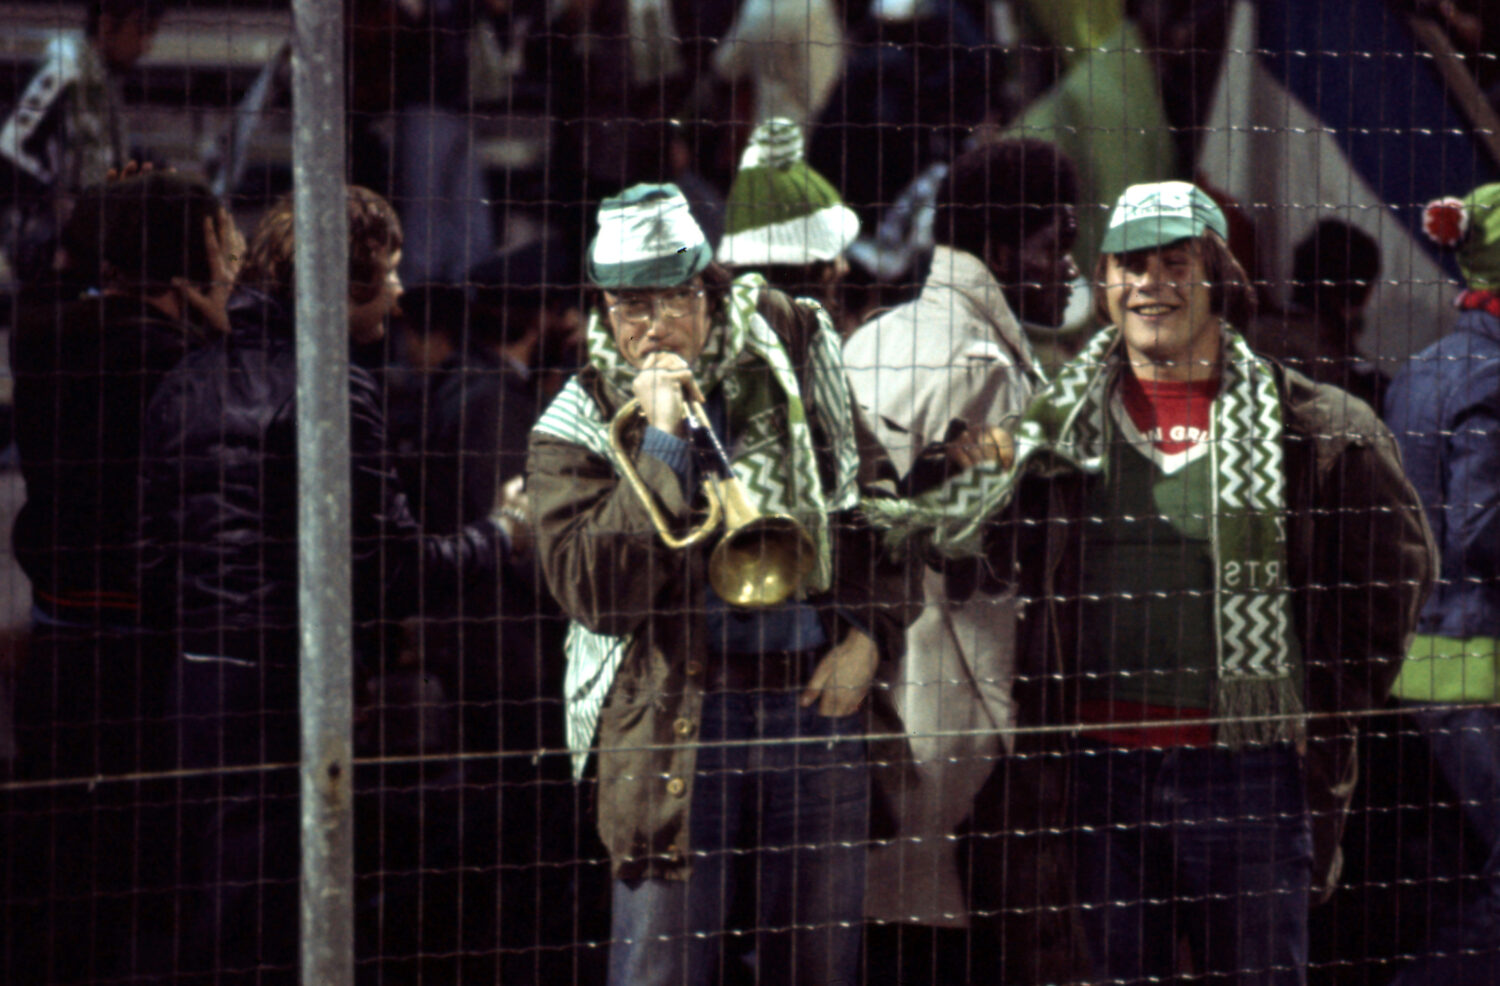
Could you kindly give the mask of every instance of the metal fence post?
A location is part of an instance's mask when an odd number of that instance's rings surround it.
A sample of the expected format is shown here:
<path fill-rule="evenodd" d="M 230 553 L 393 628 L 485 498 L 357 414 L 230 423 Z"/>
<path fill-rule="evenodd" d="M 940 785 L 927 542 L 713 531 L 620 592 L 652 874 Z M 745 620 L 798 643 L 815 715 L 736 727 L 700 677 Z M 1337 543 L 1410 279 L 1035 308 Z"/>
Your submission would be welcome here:
<path fill-rule="evenodd" d="M 295 197 L 301 741 L 301 981 L 309 986 L 349 986 L 353 981 L 353 816 L 351 631 L 347 283 L 348 231 L 345 200 L 344 37 L 341 0 L 293 0 L 293 176 Z"/>

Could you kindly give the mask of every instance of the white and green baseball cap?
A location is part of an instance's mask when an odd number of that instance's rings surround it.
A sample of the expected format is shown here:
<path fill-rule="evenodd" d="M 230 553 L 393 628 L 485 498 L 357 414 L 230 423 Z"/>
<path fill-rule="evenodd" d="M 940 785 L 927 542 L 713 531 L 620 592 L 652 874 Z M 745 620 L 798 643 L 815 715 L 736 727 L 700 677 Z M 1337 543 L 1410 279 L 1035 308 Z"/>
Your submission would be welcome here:
<path fill-rule="evenodd" d="M 638 184 L 602 202 L 598 214 L 599 230 L 591 244 L 586 263 L 588 277 L 594 284 L 609 290 L 671 289 L 688 281 L 709 265 L 714 254 L 679 188 L 672 184 Z"/>
<path fill-rule="evenodd" d="M 1181 180 L 1131 185 L 1121 194 L 1112 213 L 1099 251 L 1105 254 L 1117 254 L 1158 247 L 1182 240 L 1202 236 L 1208 229 L 1227 239 L 1228 227 L 1224 214 L 1210 196 L 1196 185 Z"/>
<path fill-rule="evenodd" d="M 716 253 L 720 262 L 733 267 L 800 266 L 836 260 L 859 235 L 858 216 L 847 207 L 832 184 L 804 161 L 804 139 L 799 125 L 787 118 L 771 118 L 758 125 L 752 133 L 727 199 L 725 234 Z"/>

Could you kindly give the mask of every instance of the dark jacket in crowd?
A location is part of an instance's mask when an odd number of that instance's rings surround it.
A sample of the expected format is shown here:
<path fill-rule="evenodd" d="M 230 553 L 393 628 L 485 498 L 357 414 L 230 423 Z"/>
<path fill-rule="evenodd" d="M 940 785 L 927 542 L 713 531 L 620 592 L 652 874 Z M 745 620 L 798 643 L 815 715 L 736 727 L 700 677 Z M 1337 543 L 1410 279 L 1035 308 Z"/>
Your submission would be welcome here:
<path fill-rule="evenodd" d="M 489 516 L 505 481 L 524 474 L 530 429 L 538 415 L 538 396 L 525 369 L 484 351 L 466 356 L 449 358 L 428 381 L 419 460 L 403 471 L 410 491 L 422 490 L 419 514 L 424 529 L 436 533 L 448 533 Z"/>
<path fill-rule="evenodd" d="M 465 580 L 450 572 L 448 585 L 428 595 L 422 631 L 427 666 L 442 673 L 449 696 L 461 700 L 465 713 L 464 749 L 531 749 L 562 744 L 560 705 L 562 692 L 561 625 L 540 572 L 529 562 L 505 565 L 496 582 Z M 505 482 L 524 474 L 531 426 L 538 416 L 538 395 L 526 368 L 480 350 L 466 357 L 454 356 L 427 377 L 425 388 L 407 398 L 420 405 L 402 459 L 400 470 L 424 530 L 436 534 L 452 534 L 491 515 Z"/>
<path fill-rule="evenodd" d="M 1407 475 L 1420 494 L 1441 553 L 1440 580 L 1422 612 L 1418 632 L 1456 639 L 1500 635 L 1500 500 L 1500 320 L 1480 309 L 1460 313 L 1454 332 L 1411 358 L 1388 391 L 1386 417 L 1402 449 Z"/>
<path fill-rule="evenodd" d="M 11 344 L 17 443 L 28 497 L 14 524 L 11 544 L 32 585 L 36 605 L 51 616 L 76 622 L 136 623 L 141 534 L 139 523 L 142 425 L 148 403 L 161 380 L 201 337 L 184 323 L 169 318 L 135 298 L 91 297 L 55 308 L 36 309 L 18 325 Z"/>
<path fill-rule="evenodd" d="M 232 334 L 195 353 L 164 380 L 148 412 L 145 510 L 150 571 L 146 602 L 153 622 L 180 633 L 179 646 L 188 653 L 232 657 L 257 663 L 291 665 L 296 661 L 297 579 L 296 367 L 291 313 L 275 299 L 244 290 L 231 308 Z M 502 556 L 503 534 L 487 520 L 446 537 L 426 535 L 412 516 L 398 480 L 386 462 L 386 429 L 377 386 L 367 370 L 349 367 L 353 602 L 356 624 L 400 618 L 416 610 L 430 581 L 461 571 L 466 578 L 490 578 Z"/>

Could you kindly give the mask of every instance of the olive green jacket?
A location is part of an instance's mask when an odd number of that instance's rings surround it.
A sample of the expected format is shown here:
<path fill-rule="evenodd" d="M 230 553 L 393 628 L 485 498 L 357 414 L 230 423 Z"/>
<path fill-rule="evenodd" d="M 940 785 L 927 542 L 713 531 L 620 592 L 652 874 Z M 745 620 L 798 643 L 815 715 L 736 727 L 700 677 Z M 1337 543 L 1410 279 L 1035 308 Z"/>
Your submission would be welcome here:
<path fill-rule="evenodd" d="M 528 489 L 537 523 L 537 550 L 551 590 L 568 616 L 593 631 L 627 638 L 627 648 L 599 718 L 597 734 L 599 829 L 617 877 L 683 879 L 688 871 L 687 838 L 697 743 L 709 661 L 704 615 L 707 558 L 717 537 L 687 550 L 671 550 L 661 541 L 641 500 L 608 459 L 576 444 L 542 433 L 533 433 L 528 464 Z M 876 534 L 852 509 L 831 516 L 833 588 L 806 600 L 820 611 L 828 640 L 836 642 L 848 631 L 838 623 L 854 621 L 870 632 L 887 666 L 901 655 L 905 630 L 921 610 L 919 572 L 884 557 Z M 661 460 L 637 453 L 643 426 L 627 432 L 628 453 L 665 515 L 674 520 L 680 535 L 702 519 L 701 504 L 686 503 L 678 478 Z M 866 495 L 895 490 L 892 469 L 866 431 L 861 443 L 861 486 Z M 616 412 L 591 368 L 579 379 L 609 420 Z M 877 733 L 897 732 L 880 708 Z M 832 472 L 824 468 L 825 489 Z"/>

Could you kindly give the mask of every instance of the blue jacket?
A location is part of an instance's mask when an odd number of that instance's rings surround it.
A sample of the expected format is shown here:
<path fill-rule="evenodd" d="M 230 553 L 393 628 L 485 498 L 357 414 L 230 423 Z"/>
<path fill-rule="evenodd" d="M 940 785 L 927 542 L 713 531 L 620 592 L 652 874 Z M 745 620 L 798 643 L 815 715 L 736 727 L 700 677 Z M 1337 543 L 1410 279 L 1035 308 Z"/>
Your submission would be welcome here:
<path fill-rule="evenodd" d="M 1414 356 L 1393 382 L 1386 397 L 1385 418 L 1400 444 L 1408 477 L 1420 495 L 1441 554 L 1440 579 L 1421 613 L 1417 632 L 1459 639 L 1477 636 L 1500 636 L 1500 320 L 1480 310 L 1463 312 L 1453 333 Z"/>

